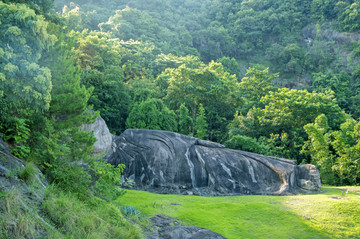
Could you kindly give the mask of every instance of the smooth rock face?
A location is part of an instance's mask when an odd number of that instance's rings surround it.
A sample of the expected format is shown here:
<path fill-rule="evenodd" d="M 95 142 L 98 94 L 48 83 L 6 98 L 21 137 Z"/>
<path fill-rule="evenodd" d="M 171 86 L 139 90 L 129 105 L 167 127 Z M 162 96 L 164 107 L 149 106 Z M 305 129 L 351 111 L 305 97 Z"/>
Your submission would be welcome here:
<path fill-rule="evenodd" d="M 320 190 L 321 185 L 319 173 L 316 167 L 312 165 L 304 165 L 298 166 L 291 160 L 277 158 L 241 151 L 228 149 L 219 144 L 171 132 L 165 131 L 134 129 L 128 129 L 122 135 L 114 137 L 112 147 L 108 156 L 108 161 L 114 165 L 121 164 L 127 165 L 123 176 L 134 181 L 136 189 L 160 193 L 168 193 L 211 196 L 218 195 L 269 194 L 304 193 Z"/>
<path fill-rule="evenodd" d="M 99 116 L 93 124 L 83 125 L 83 130 L 89 132 L 93 131 L 95 136 L 97 140 L 94 145 L 93 147 L 93 151 L 94 155 L 99 156 L 105 154 L 107 154 L 112 144 L 112 136 L 104 120 Z"/>

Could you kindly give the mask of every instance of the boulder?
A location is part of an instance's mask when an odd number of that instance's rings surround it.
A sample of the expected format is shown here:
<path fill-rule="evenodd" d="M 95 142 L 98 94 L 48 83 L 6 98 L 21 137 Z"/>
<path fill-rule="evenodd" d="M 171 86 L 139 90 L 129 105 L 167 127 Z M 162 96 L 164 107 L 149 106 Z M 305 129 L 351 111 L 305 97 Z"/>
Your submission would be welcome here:
<path fill-rule="evenodd" d="M 226 239 L 219 234 L 203 228 L 192 226 L 186 226 L 182 224 L 175 219 L 170 218 L 162 215 L 157 215 L 150 218 L 152 224 L 152 230 L 146 233 L 147 238 L 150 239 Z"/>
<path fill-rule="evenodd" d="M 159 193 L 167 193 L 210 196 L 223 195 L 247 195 L 252 194 L 279 195 L 299 193 L 307 193 L 320 190 L 321 184 L 318 169 L 313 165 L 297 165 L 290 160 L 266 156 L 237 150 L 227 149 L 223 145 L 167 131 L 136 129 L 128 129 L 123 134 L 114 137 L 112 146 L 107 157 L 109 162 L 114 165 L 125 164 L 126 168 L 124 173 L 124 177 L 134 181 L 135 189 Z"/>
<path fill-rule="evenodd" d="M 95 156 L 99 156 L 106 155 L 110 149 L 112 144 L 112 135 L 109 130 L 107 126 L 105 121 L 99 116 L 93 124 L 91 124 L 83 125 L 83 129 L 84 131 L 93 132 L 95 137 L 97 140 L 94 145 L 93 148 L 93 152 Z"/>

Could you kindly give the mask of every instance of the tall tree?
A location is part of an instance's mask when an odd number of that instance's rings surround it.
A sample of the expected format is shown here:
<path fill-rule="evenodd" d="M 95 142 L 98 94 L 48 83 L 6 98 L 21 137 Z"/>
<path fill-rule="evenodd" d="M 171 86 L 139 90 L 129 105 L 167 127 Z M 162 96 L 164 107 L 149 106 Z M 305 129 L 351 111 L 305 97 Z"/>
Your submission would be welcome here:
<path fill-rule="evenodd" d="M 198 112 L 196 119 L 194 128 L 195 128 L 196 133 L 196 137 L 202 139 L 207 139 L 208 135 L 207 132 L 208 124 L 206 120 L 206 117 L 205 110 L 202 104 L 200 102 Z"/>
<path fill-rule="evenodd" d="M 185 105 L 186 104 L 181 104 L 179 110 L 179 133 L 186 135 L 188 135 L 192 134 L 193 121 L 191 117 L 189 115 L 189 111 Z"/>
<path fill-rule="evenodd" d="M 300 163 L 303 159 L 300 150 L 303 144 L 307 140 L 307 136 L 303 128 L 306 124 L 313 122 L 318 115 L 323 114 L 327 116 L 330 128 L 335 129 L 347 118 L 345 114 L 338 105 L 335 97 L 333 91 L 327 91 L 324 93 L 309 92 L 305 90 L 290 90 L 286 88 L 281 88 L 276 92 L 271 92 L 260 99 L 264 106 L 251 108 L 246 115 L 236 114 L 234 119 L 230 126 L 230 136 L 239 135 L 244 135 L 265 141 L 270 147 L 274 154 L 278 156 L 295 159 Z"/>
<path fill-rule="evenodd" d="M 42 16 L 36 15 L 34 11 L 23 4 L 7 4 L 0 1 L 0 31 L 4 33 L 0 40 L 0 89 L 2 100 L 11 106 L 12 110 L 19 108 L 29 108 L 37 110 L 48 110 L 51 98 L 50 93 L 52 88 L 51 79 L 51 74 L 49 69 L 40 65 L 38 61 L 42 54 L 43 50 L 53 45 L 56 40 L 56 36 L 49 34 L 47 30 L 48 22 L 46 22 Z"/>
<path fill-rule="evenodd" d="M 151 98 L 139 103 L 135 104 L 128 117 L 126 123 L 127 128 L 137 128 L 158 130 L 177 131 L 177 125 L 176 116 L 174 112 L 165 106 L 162 100 L 158 99 L 151 99 Z"/>
<path fill-rule="evenodd" d="M 235 97 L 238 87 L 236 76 L 224 71 L 223 66 L 219 63 L 211 62 L 207 65 L 202 63 L 189 65 L 183 64 L 177 68 L 167 69 L 161 76 L 167 79 L 168 84 L 167 93 L 165 100 L 171 109 L 177 110 L 183 102 L 189 110 L 192 118 L 195 119 L 200 102 L 207 112 L 207 117 L 209 125 L 209 139 L 215 141 L 219 141 L 223 140 L 225 129 L 226 131 L 226 126 L 233 116 L 237 102 Z"/>

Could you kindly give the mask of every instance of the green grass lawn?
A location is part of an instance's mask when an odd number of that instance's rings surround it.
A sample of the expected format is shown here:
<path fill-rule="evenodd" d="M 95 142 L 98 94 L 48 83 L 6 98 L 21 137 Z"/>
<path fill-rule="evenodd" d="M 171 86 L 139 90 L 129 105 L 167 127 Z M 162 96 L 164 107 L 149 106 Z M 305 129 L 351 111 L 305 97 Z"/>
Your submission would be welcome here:
<path fill-rule="evenodd" d="M 161 214 L 176 218 L 185 224 L 203 227 L 221 234 L 227 238 L 334 238 L 360 238 L 360 197 L 358 193 L 360 187 L 352 187 L 348 194 L 336 187 L 323 187 L 324 193 L 308 195 L 284 196 L 243 196 L 221 197 L 208 197 L 173 195 L 162 195 L 139 191 L 130 191 L 117 201 L 121 205 L 132 205 L 147 216 Z M 152 207 L 156 201 L 157 207 Z"/>

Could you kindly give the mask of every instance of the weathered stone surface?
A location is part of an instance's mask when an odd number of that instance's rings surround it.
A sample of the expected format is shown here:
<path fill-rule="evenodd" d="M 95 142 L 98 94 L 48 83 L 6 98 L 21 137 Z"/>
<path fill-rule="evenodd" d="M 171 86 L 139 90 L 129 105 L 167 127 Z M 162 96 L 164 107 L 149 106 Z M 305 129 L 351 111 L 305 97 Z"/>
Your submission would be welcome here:
<path fill-rule="evenodd" d="M 34 175 L 33 184 L 37 186 L 32 188 L 17 177 L 18 173 L 25 167 L 25 162 L 17 158 L 10 153 L 6 143 L 0 138 L 0 191 L 7 191 L 13 188 L 15 188 L 25 195 L 27 195 L 32 199 L 39 202 L 43 196 L 46 185 L 47 187 L 47 182 L 41 172 L 37 168 L 37 173 Z"/>
<path fill-rule="evenodd" d="M 93 131 L 95 136 L 97 140 L 94 145 L 93 147 L 93 151 L 94 155 L 99 156 L 105 154 L 107 154 L 112 144 L 112 136 L 104 120 L 99 116 L 93 124 L 83 125 L 83 130 L 89 132 Z"/>
<path fill-rule="evenodd" d="M 217 233 L 208 230 L 203 228 L 191 226 L 186 226 L 182 224 L 176 220 L 162 215 L 157 215 L 149 219 L 153 224 L 152 228 L 152 232 L 147 232 L 147 238 L 150 239 L 224 239 L 226 238 Z"/>
<path fill-rule="evenodd" d="M 108 157 L 109 162 L 115 165 L 120 164 L 126 164 L 125 176 L 135 181 L 135 189 L 145 190 L 153 192 L 162 193 L 188 194 L 212 196 L 219 195 L 260 194 L 273 194 L 282 195 L 288 193 L 309 192 L 319 190 L 321 185 L 318 169 L 312 165 L 306 165 L 298 166 L 291 160 L 270 157 L 242 151 L 227 149 L 222 145 L 179 134 L 174 132 L 136 129 L 128 129 L 121 135 L 114 138 L 112 148 Z"/>

